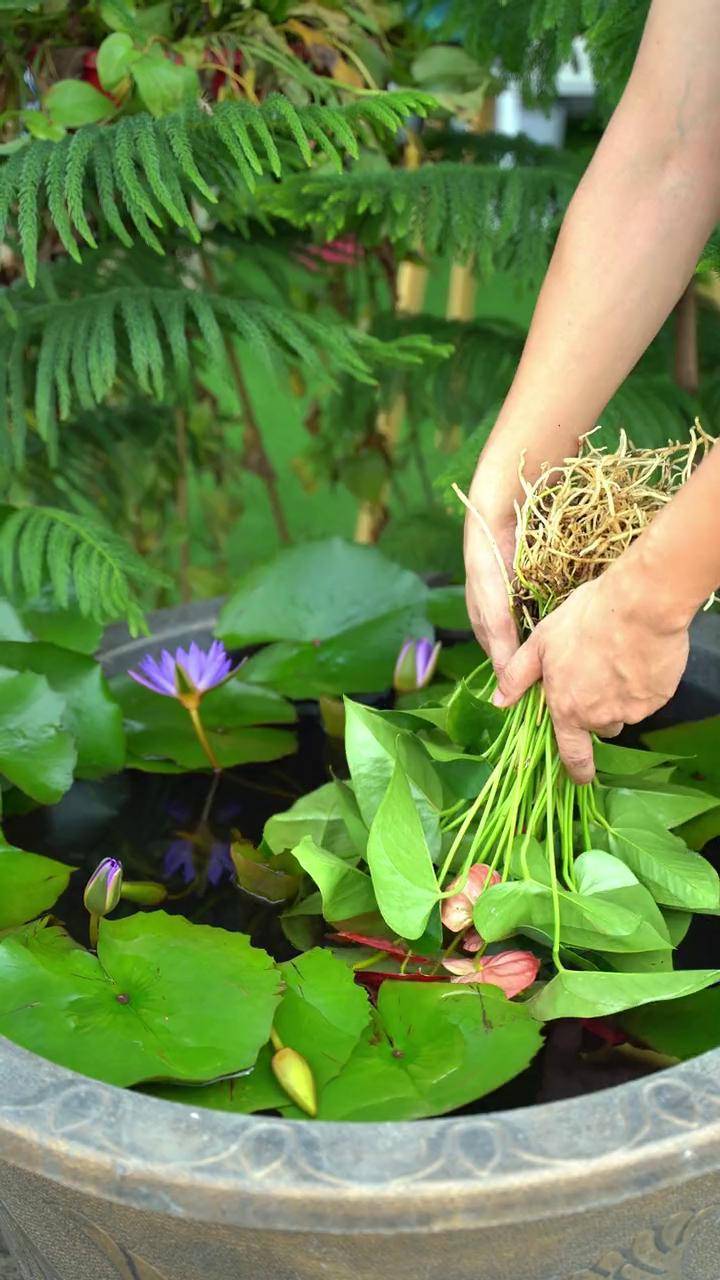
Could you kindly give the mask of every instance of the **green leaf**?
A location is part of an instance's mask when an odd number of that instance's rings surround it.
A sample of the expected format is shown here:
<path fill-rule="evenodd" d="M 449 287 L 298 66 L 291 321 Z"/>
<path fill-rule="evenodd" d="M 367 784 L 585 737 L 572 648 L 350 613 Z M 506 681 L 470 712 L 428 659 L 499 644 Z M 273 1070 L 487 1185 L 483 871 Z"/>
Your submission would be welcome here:
<path fill-rule="evenodd" d="M 403 761 L 427 843 L 433 857 L 438 856 L 440 848 L 439 812 L 443 805 L 443 789 L 426 751 L 407 731 L 399 730 L 391 714 L 383 713 L 346 699 L 346 722 L 345 751 L 360 812 L 367 826 L 371 824 L 385 794 L 397 760 L 403 751 Z"/>
<path fill-rule="evenodd" d="M 101 922 L 97 957 L 77 946 L 61 929 L 33 926 L 0 941 L 0 1033 L 22 1046 L 64 1066 L 109 1083 L 125 1086 L 152 1079 L 208 1080 L 250 1067 L 268 1038 L 280 992 L 280 975 L 267 953 L 251 947 L 247 937 L 156 911 Z"/>
<path fill-rule="evenodd" d="M 64 698 L 62 726 L 74 737 L 77 749 L 76 775 L 88 778 L 96 778 L 120 771 L 125 761 L 125 740 L 121 709 L 111 694 L 101 668 L 93 658 L 48 644 L 0 642 L 0 665 L 20 671 L 29 670 L 45 677 L 50 688 Z"/>
<path fill-rule="evenodd" d="M 433 45 L 417 55 L 413 61 L 411 71 L 414 82 L 429 92 L 451 91 L 460 92 L 476 89 L 486 75 L 485 69 L 459 45 Z"/>
<path fill-rule="evenodd" d="M 294 753 L 296 742 L 293 734 L 264 726 L 294 722 L 295 709 L 284 699 L 272 691 L 245 684 L 236 678 L 209 693 L 202 699 L 201 716 L 209 740 L 222 766 L 228 766 L 248 762 L 273 760 Z M 125 714 L 128 748 L 134 767 L 143 769 L 155 762 L 168 761 L 188 769 L 208 768 L 208 762 L 196 737 L 189 715 L 177 700 L 155 694 L 124 675 L 111 681 L 111 688 Z"/>
<path fill-rule="evenodd" d="M 625 862 L 661 905 L 699 911 L 720 909 L 720 880 L 712 865 L 698 854 L 688 849 L 682 841 L 655 821 L 649 806 L 638 798 L 619 791 L 611 793 L 607 803 L 608 819 L 612 828 L 609 834 L 610 851 Z"/>
<path fill-rule="evenodd" d="M 449 984 L 418 984 L 387 982 L 381 986 L 378 998 L 378 1016 L 374 1030 L 365 1035 L 340 1074 L 321 1092 L 318 1120 L 378 1121 L 420 1118 L 452 1111 L 492 1092 L 526 1068 L 542 1044 L 541 1035 L 523 1005 L 509 1002 L 499 990 L 488 987 L 470 992 Z"/>
<path fill-rule="evenodd" d="M 376 909 L 375 895 L 370 877 L 349 863 L 322 848 L 308 835 L 292 850 L 296 859 L 320 890 L 325 918 L 333 924 Z"/>
<path fill-rule="evenodd" d="M 653 924 L 644 918 L 631 898 L 623 902 L 623 890 L 599 894 L 574 894 L 559 888 L 560 940 L 567 946 L 596 951 L 617 951 L 624 952 L 669 949 L 671 945 L 658 911 L 658 924 Z M 482 937 L 489 942 L 499 941 L 529 927 L 551 938 L 554 930 L 553 894 L 546 885 L 528 881 L 495 884 L 481 894 L 474 907 L 474 923 Z"/>
<path fill-rule="evenodd" d="M 77 608 L 61 609 L 50 600 L 44 600 L 33 602 L 33 607 L 23 608 L 21 612 L 22 620 L 36 640 L 56 645 L 62 648 L 91 655 L 98 650 L 104 629 L 102 624 L 81 614 Z M 30 639 L 31 635 L 12 635 L 2 632 L 2 638 L 7 640 Z"/>
<path fill-rule="evenodd" d="M 53 905 L 67 887 L 74 868 L 53 859 L 8 845 L 0 837 L 0 930 L 12 928 L 30 921 Z"/>
<path fill-rule="evenodd" d="M 66 130 L 64 125 L 53 120 L 42 111 L 27 109 L 20 112 L 20 119 L 27 130 L 34 138 L 43 140 L 58 141 L 64 137 Z"/>
<path fill-rule="evenodd" d="M 138 59 L 140 55 L 135 49 L 132 39 L 127 33 L 118 31 L 111 34 L 102 41 L 98 49 L 96 66 L 98 77 L 103 88 L 109 91 L 116 89 L 129 74 L 132 63 Z"/>
<path fill-rule="evenodd" d="M 506 714 L 491 703 L 476 696 L 469 688 L 465 680 L 461 680 L 448 703 L 447 730 L 450 737 L 460 745 L 471 750 L 487 750 L 495 740 L 504 726 Z"/>
<path fill-rule="evenodd" d="M 405 637 L 430 633 L 424 614 L 428 589 L 418 576 L 390 562 L 375 548 L 361 547 L 335 538 L 323 542 L 306 544 L 284 550 L 272 561 L 249 572 L 220 614 L 218 634 L 229 647 L 279 641 L 250 658 L 243 677 L 258 683 L 266 683 L 293 697 L 380 690 L 390 687 L 396 657 Z"/>
<path fill-rule="evenodd" d="M 340 813 L 355 853 L 360 857 L 364 857 L 366 851 L 368 835 L 368 829 L 362 817 L 354 791 L 349 784 L 339 779 L 335 779 L 333 784 L 336 790 Z"/>
<path fill-rule="evenodd" d="M 271 1068 L 271 1062 L 274 1052 L 268 1044 L 261 1048 L 255 1066 L 247 1073 L 203 1086 L 159 1085 L 145 1086 L 141 1091 L 173 1102 L 199 1107 L 245 1114 L 279 1109 L 287 1104 L 287 1096 L 279 1084 Z"/>
<path fill-rule="evenodd" d="M 161 46 L 153 44 L 149 50 L 132 61 L 130 71 L 142 101 L 152 115 L 158 117 L 167 114 L 195 101 L 200 96 L 200 85 L 197 72 L 191 67 L 183 63 L 176 63 L 167 56 Z"/>
<path fill-rule="evenodd" d="M 606 741 L 598 740 L 593 743 L 593 753 L 596 767 L 599 772 L 614 775 L 626 776 L 645 773 L 655 766 L 678 759 L 677 755 L 625 747 Z"/>
<path fill-rule="evenodd" d="M 55 804 L 72 784 L 76 753 L 73 737 L 62 727 L 67 708 L 64 697 L 53 691 L 45 678 L 30 672 L 20 673 L 0 666 L 0 772 L 29 796 L 43 804 Z"/>
<path fill-rule="evenodd" d="M 43 96 L 43 107 L 54 123 L 69 128 L 75 128 L 105 120 L 112 116 L 116 110 L 114 103 L 106 96 L 87 82 L 73 79 L 57 81 Z"/>
<path fill-rule="evenodd" d="M 399 760 L 395 766 L 387 791 L 377 810 L 370 829 L 367 851 L 367 859 L 379 909 L 388 926 L 405 939 L 417 939 L 424 931 L 440 892 L 430 853 L 408 780 Z"/>
<path fill-rule="evenodd" d="M 349 1058 L 370 1020 L 370 1006 L 365 992 L 355 983 L 352 970 L 327 950 L 316 948 L 280 966 L 287 987 L 275 1019 L 275 1028 L 283 1044 L 297 1050 L 308 1061 L 319 1091 L 339 1073 Z"/>
<path fill-rule="evenodd" d="M 636 799 L 640 804 L 644 803 L 656 822 L 669 829 L 677 827 L 710 810 L 720 808 L 720 799 L 696 789 L 667 781 L 661 782 L 654 779 L 637 779 L 632 786 L 612 788 L 619 793 Z M 720 822 L 720 813 L 714 821 Z"/>
<path fill-rule="evenodd" d="M 264 841 L 272 852 L 279 854 L 286 850 L 292 850 L 306 836 L 311 837 L 314 842 L 337 856 L 352 859 L 357 855 L 345 823 L 341 799 L 335 782 L 330 782 L 301 797 L 286 811 L 273 815 L 266 823 L 263 835 Z"/>
<path fill-rule="evenodd" d="M 682 768 L 683 773 L 691 774 L 701 782 L 709 782 L 708 791 L 720 787 L 720 716 L 713 716 L 700 721 L 684 723 L 646 734 L 643 739 L 652 749 L 676 753 L 675 758 L 685 757 Z"/>
<path fill-rule="evenodd" d="M 681 1060 L 689 1059 L 720 1046 L 720 988 L 716 987 L 674 1000 L 648 1004 L 639 1009 L 628 1011 L 621 1020 L 624 1029 L 654 1050 Z"/>
<path fill-rule="evenodd" d="M 693 993 L 720 981 L 720 970 L 698 970 L 685 972 L 628 974 L 597 972 L 561 972 L 529 1001 L 527 1007 L 537 1019 L 544 1021 L 559 1018 L 592 1018 L 604 1016 L 660 1000 L 676 999 Z"/>
<path fill-rule="evenodd" d="M 438 658 L 438 671 L 443 675 L 455 681 L 462 678 L 470 677 L 484 660 L 484 656 L 475 640 L 443 647 Z"/>
<path fill-rule="evenodd" d="M 434 626 L 451 631 L 467 631 L 471 630 L 466 604 L 464 586 L 451 586 L 431 589 L 428 599 L 428 617 Z M 473 651 L 478 655 L 473 665 L 477 666 L 482 659 L 482 652 L 476 642 L 472 642 Z"/>

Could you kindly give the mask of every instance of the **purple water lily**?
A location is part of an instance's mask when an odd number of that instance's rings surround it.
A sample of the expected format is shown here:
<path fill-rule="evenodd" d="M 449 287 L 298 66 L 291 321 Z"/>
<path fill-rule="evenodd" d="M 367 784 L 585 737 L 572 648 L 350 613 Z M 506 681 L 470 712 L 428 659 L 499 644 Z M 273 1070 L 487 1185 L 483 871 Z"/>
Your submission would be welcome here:
<path fill-rule="evenodd" d="M 164 649 L 159 660 L 148 654 L 139 662 L 139 670 L 129 670 L 130 677 L 140 684 L 156 693 L 183 701 L 187 694 L 201 695 L 224 683 L 234 676 L 242 663 L 233 668 L 232 661 L 221 642 L 215 640 L 207 651 L 203 650 L 194 642 L 186 649 L 178 647 L 173 654 Z"/>
<path fill-rule="evenodd" d="M 435 672 L 441 647 L 441 642 L 434 643 L 429 639 L 422 637 L 418 639 L 406 639 L 399 652 L 394 669 L 393 685 L 398 693 L 409 693 L 425 688 L 431 681 Z"/>
<path fill-rule="evenodd" d="M 163 861 L 163 878 L 167 880 L 179 875 L 186 885 L 191 883 L 196 879 L 195 848 L 192 841 L 186 838 L 178 838 L 171 843 L 166 851 Z M 216 887 L 224 878 L 231 878 L 234 874 L 234 868 L 230 853 L 229 841 L 213 841 L 207 860 L 207 882 Z"/>

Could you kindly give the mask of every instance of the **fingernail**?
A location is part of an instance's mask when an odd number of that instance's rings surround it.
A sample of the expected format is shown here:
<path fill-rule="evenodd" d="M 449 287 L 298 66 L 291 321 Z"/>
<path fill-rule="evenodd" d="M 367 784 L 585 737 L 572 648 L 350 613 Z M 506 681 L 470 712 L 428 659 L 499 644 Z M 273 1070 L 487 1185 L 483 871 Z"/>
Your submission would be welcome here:
<path fill-rule="evenodd" d="M 491 701 L 496 707 L 503 708 L 507 706 L 510 700 L 504 695 L 500 689 L 496 689 L 492 696 Z"/>

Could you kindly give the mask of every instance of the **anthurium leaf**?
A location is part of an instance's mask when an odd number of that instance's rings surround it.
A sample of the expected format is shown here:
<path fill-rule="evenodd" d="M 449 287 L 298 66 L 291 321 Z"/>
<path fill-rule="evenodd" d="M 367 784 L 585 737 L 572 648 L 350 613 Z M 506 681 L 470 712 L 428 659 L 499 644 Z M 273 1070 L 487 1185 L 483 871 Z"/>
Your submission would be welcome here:
<path fill-rule="evenodd" d="M 591 1018 L 604 1016 L 657 1001 L 687 996 L 720 981 L 720 970 L 699 970 L 667 973 L 635 973 L 579 972 L 567 971 L 559 973 L 528 1002 L 527 1006 L 534 1016 L 542 1021 L 560 1018 Z"/>
<path fill-rule="evenodd" d="M 75 740 L 77 751 L 76 774 L 82 777 L 95 778 L 120 771 L 125 761 L 125 740 L 122 711 L 110 691 L 99 664 L 91 657 L 49 644 L 0 642 L 0 665 L 20 671 L 31 671 L 45 677 L 50 688 L 63 697 L 65 703 L 62 719 L 63 726 Z"/>
<path fill-rule="evenodd" d="M 317 1088 L 321 1089 L 340 1072 L 358 1043 L 362 1033 L 370 1022 L 370 1004 L 364 991 L 355 982 L 352 970 L 326 949 L 316 948 L 280 966 L 286 988 L 275 1018 L 275 1028 L 283 1044 L 297 1050 L 310 1065 Z"/>
<path fill-rule="evenodd" d="M 67 887 L 74 868 L 56 860 L 9 845 L 0 838 L 0 930 L 16 927 L 31 920 L 54 904 Z"/>
<path fill-rule="evenodd" d="M 428 846 L 434 858 L 440 854 L 439 812 L 443 805 L 443 789 L 425 749 L 404 730 L 399 731 L 393 719 L 379 712 L 348 699 L 346 703 L 346 728 L 345 749 L 358 805 L 365 823 L 370 826 L 385 794 L 401 749 L 401 741 L 405 751 L 406 773 Z"/>
<path fill-rule="evenodd" d="M 505 722 L 506 713 L 497 708 L 491 703 L 479 697 L 471 691 L 465 681 L 461 680 L 448 703 L 447 731 L 451 738 L 460 745 L 472 750 L 487 749 L 492 743 L 501 731 Z"/>
<path fill-rule="evenodd" d="M 522 836 L 516 837 L 511 848 L 510 861 L 511 874 L 520 881 L 524 877 L 523 850 L 525 851 L 525 860 L 530 878 L 543 885 L 549 886 L 552 881 L 546 852 L 538 840 L 533 837 L 528 838 Z"/>
<path fill-rule="evenodd" d="M 60 1064 L 111 1084 L 128 1085 L 155 1078 L 202 1081 L 251 1067 L 269 1034 L 280 993 L 280 974 L 267 953 L 251 947 L 247 937 L 155 911 L 101 922 L 97 957 L 77 946 L 60 928 L 31 926 L 0 941 L 0 1034 Z"/>
<path fill-rule="evenodd" d="M 375 909 L 376 905 L 372 882 L 369 876 L 338 856 L 322 848 L 310 836 L 306 836 L 293 849 L 294 857 L 319 888 L 322 899 L 323 916 L 332 923 Z"/>
<path fill-rule="evenodd" d="M 65 698 L 53 690 L 45 678 L 30 671 L 21 673 L 0 665 L 0 773 L 39 803 L 55 804 L 72 784 L 76 753 L 74 738 L 63 727 L 67 709 Z"/>
<path fill-rule="evenodd" d="M 526 1068 L 542 1044 L 539 1028 L 534 1027 L 525 1007 L 508 1001 L 499 990 L 489 987 L 468 991 L 446 983 L 422 984 L 387 982 L 380 987 L 376 1025 L 372 1033 L 365 1035 L 342 1071 L 321 1093 L 318 1119 L 371 1121 L 419 1118 L 451 1111 L 488 1094 Z"/>
<path fill-rule="evenodd" d="M 358 856 L 364 856 L 367 844 L 368 829 L 361 815 L 355 794 L 351 786 L 339 779 L 335 779 L 334 784 L 336 790 L 340 811 L 349 837 Z"/>
<path fill-rule="evenodd" d="M 715 987 L 679 999 L 648 1004 L 637 1010 L 629 1010 L 621 1019 L 622 1026 L 631 1035 L 653 1049 L 681 1060 L 692 1058 L 720 1046 L 720 987 Z"/>
<path fill-rule="evenodd" d="M 440 892 L 422 824 L 408 780 L 399 761 L 395 766 L 389 785 L 373 819 L 368 840 L 367 857 L 378 906 L 388 926 L 405 939 L 418 939 L 425 929 L 432 909 L 438 900 Z"/>
<path fill-rule="evenodd" d="M 628 776 L 633 775 L 643 775 L 655 766 L 664 764 L 680 757 L 670 752 L 660 752 L 624 747 L 612 742 L 597 740 L 592 747 L 596 767 L 599 772 L 614 775 Z"/>
<path fill-rule="evenodd" d="M 279 1084 L 271 1068 L 271 1062 L 274 1052 L 268 1044 L 261 1048 L 255 1066 L 247 1073 L 203 1086 L 187 1086 L 167 1084 L 145 1086 L 142 1091 L 169 1101 L 196 1107 L 247 1114 L 263 1111 L 277 1110 L 287 1104 L 287 1096 Z"/>
<path fill-rule="evenodd" d="M 720 807 L 705 812 L 686 823 L 676 831 L 678 835 L 688 847 L 696 851 L 701 851 L 710 841 L 720 835 Z"/>
<path fill-rule="evenodd" d="M 336 784 L 330 782 L 301 797 L 287 810 L 272 816 L 265 825 L 263 839 L 272 852 L 281 853 L 287 849 L 293 849 L 305 836 L 309 836 L 320 846 L 339 857 L 352 860 L 358 857 L 344 820 L 342 804 Z"/>
<path fill-rule="evenodd" d="M 220 614 L 218 636 L 233 647 L 263 642 L 281 642 L 253 656 L 247 664 L 246 679 L 269 684 L 292 697 L 383 690 L 391 684 L 394 662 L 405 637 L 431 633 L 424 613 L 429 590 L 417 575 L 387 560 L 376 548 L 363 547 L 335 538 L 282 550 L 269 564 L 250 570 Z"/>
<path fill-rule="evenodd" d="M 108 119 L 115 113 L 116 107 L 111 99 L 87 82 L 75 79 L 57 81 L 43 96 L 43 107 L 54 123 L 70 128 L 74 128 Z"/>
<path fill-rule="evenodd" d="M 661 932 L 635 910 L 615 900 L 606 900 L 605 895 L 586 896 L 558 888 L 557 895 L 559 907 L 561 941 L 567 946 L 598 951 L 642 951 L 669 948 L 671 944 L 664 930 L 664 923 L 660 917 Z M 482 937 L 490 942 L 504 939 L 529 926 L 549 936 L 553 935 L 554 908 L 552 891 L 546 886 L 529 880 L 492 886 L 481 894 L 475 905 L 474 922 Z"/>
<path fill-rule="evenodd" d="M 655 821 L 670 829 L 678 827 L 685 823 L 710 810 L 720 810 L 720 798 L 681 784 L 638 778 L 632 786 L 614 789 L 621 793 L 635 798 L 649 807 Z M 720 812 L 715 816 L 715 823 L 720 823 Z"/>
<path fill-rule="evenodd" d="M 654 819 L 651 808 L 642 800 L 621 791 L 610 793 L 607 805 L 608 818 L 612 828 L 609 834 L 610 851 L 626 862 L 660 905 L 692 910 L 715 910 L 720 908 L 720 880 L 714 868 L 700 855 L 688 849 L 684 843 Z"/>
<path fill-rule="evenodd" d="M 265 726 L 292 724 L 296 715 L 294 708 L 282 697 L 270 690 L 260 689 L 235 679 L 203 696 L 201 711 L 202 720 L 212 747 L 221 765 L 226 766 L 248 762 L 274 760 L 294 752 L 296 743 L 293 733 Z M 165 760 L 189 769 L 200 769 L 209 767 L 187 712 L 176 699 L 155 694 L 123 675 L 111 681 L 111 689 L 121 705 L 125 716 L 128 747 L 134 767 L 143 768 L 142 759 L 148 760 L 148 765 Z"/>
<path fill-rule="evenodd" d="M 484 655 L 475 640 L 463 643 L 444 646 L 440 653 L 438 661 L 438 671 L 443 675 L 455 681 L 471 676 L 485 660 Z M 488 664 L 488 675 L 491 670 Z"/>

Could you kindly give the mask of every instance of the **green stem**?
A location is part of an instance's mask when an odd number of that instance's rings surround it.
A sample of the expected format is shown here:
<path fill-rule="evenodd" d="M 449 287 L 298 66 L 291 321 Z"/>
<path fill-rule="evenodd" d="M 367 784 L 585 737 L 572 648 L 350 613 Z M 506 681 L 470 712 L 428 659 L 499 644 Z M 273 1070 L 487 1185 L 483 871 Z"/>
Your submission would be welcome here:
<path fill-rule="evenodd" d="M 221 772 L 221 767 L 212 747 L 208 739 L 200 717 L 199 708 L 195 707 L 188 707 L 187 709 L 191 719 L 193 727 L 200 745 L 210 764 L 217 773 Z"/>
<path fill-rule="evenodd" d="M 577 788 L 578 806 L 583 837 L 584 850 L 589 850 L 591 847 L 591 837 L 589 825 L 588 806 L 588 790 L 587 786 L 581 786 Z"/>
<path fill-rule="evenodd" d="M 552 725 L 548 724 L 545 740 L 545 756 L 546 820 L 547 824 L 546 843 L 551 881 L 551 889 L 553 904 L 553 960 L 559 972 L 564 970 L 560 957 L 560 934 L 561 930 L 560 913 L 560 906 L 555 857 L 554 826 L 554 795 L 555 767 L 553 759 L 553 740 Z"/>
<path fill-rule="evenodd" d="M 270 1041 L 274 1049 L 277 1051 L 281 1050 L 284 1046 L 277 1032 L 273 1026 L 270 1032 Z"/>
<path fill-rule="evenodd" d="M 99 926 L 101 916 L 96 913 L 90 913 L 89 930 L 89 940 L 91 949 L 96 951 L 98 942 Z"/>

